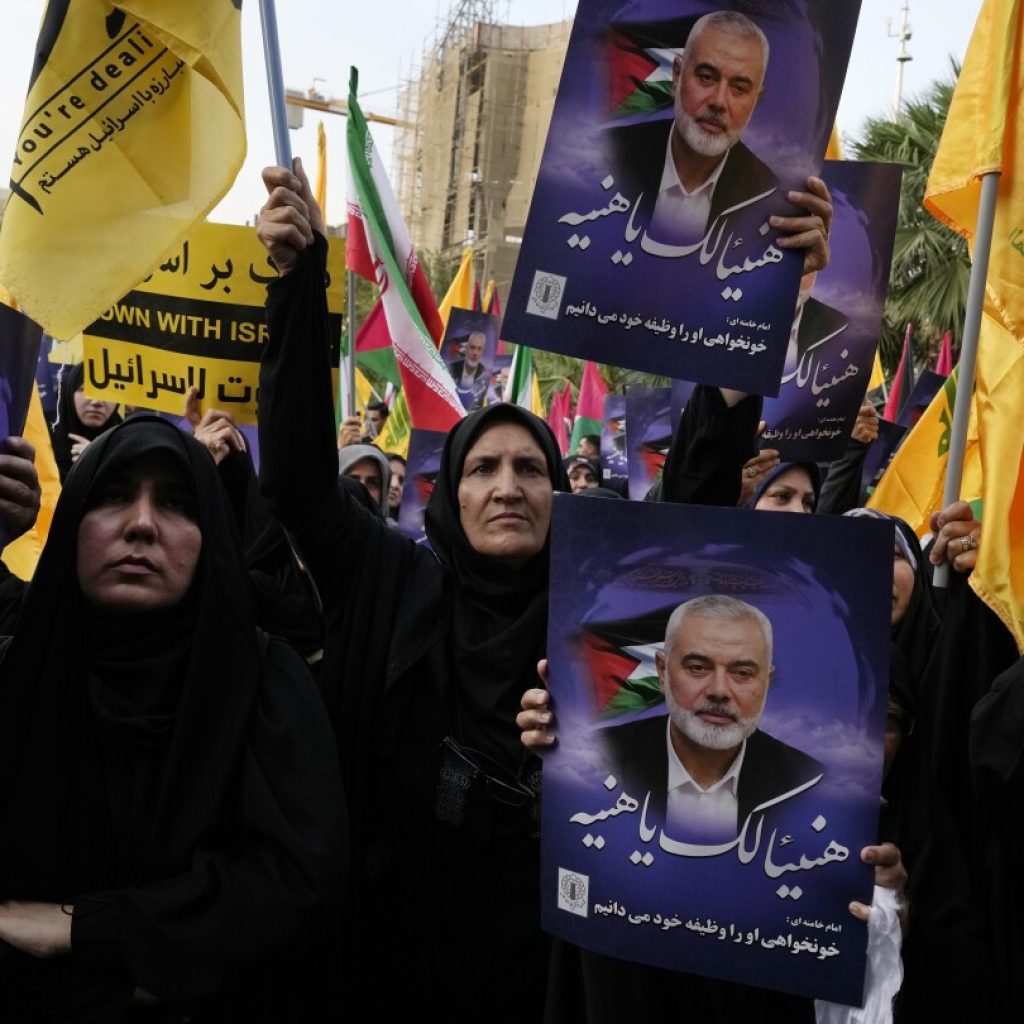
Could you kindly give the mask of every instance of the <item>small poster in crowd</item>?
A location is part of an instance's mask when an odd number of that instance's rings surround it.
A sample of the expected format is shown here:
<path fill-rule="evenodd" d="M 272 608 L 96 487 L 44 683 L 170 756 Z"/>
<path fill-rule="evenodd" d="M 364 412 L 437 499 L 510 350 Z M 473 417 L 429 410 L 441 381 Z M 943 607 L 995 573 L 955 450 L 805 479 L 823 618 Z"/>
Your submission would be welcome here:
<path fill-rule="evenodd" d="M 878 423 L 878 436 L 869 448 L 862 465 L 861 494 L 865 500 L 871 494 L 909 430 L 905 425 L 880 419 Z"/>
<path fill-rule="evenodd" d="M 671 387 L 653 387 L 631 386 L 626 389 L 626 404 L 628 451 L 629 497 L 633 500 L 642 500 L 651 486 L 660 478 L 672 438 L 671 399 Z"/>
<path fill-rule="evenodd" d="M 784 461 L 830 461 L 842 456 L 868 385 L 880 334 L 883 309 L 888 284 L 900 194 L 901 168 L 894 164 L 828 161 L 822 175 L 830 190 L 835 213 L 830 236 L 831 263 L 824 271 L 802 277 L 778 398 L 765 399 L 763 417 L 767 426 L 761 437 L 762 447 L 777 449 Z"/>
<path fill-rule="evenodd" d="M 770 217 L 805 215 L 788 202 L 788 190 L 806 190 L 806 178 L 820 169 L 842 88 L 860 4 L 807 0 L 768 5 L 725 0 L 713 6 L 696 0 L 580 0 L 505 316 L 504 335 L 513 341 L 615 365 L 763 394 L 777 394 L 805 254 L 780 247 Z"/>
<path fill-rule="evenodd" d="M 241 423 L 256 424 L 259 362 L 268 331 L 264 320 L 265 287 L 278 276 L 252 228 L 203 222 L 148 277 L 84 331 L 85 390 L 91 397 L 151 410 L 181 414 L 189 388 L 196 387 L 203 410 L 213 407 L 228 411 Z M 338 366 L 344 296 L 344 243 L 328 238 L 328 298 L 332 366 Z"/>
<path fill-rule="evenodd" d="M 672 382 L 670 403 L 671 407 L 671 419 L 673 434 L 677 429 L 683 412 L 696 385 L 692 382 L 683 380 L 676 380 Z"/>
<path fill-rule="evenodd" d="M 42 341 L 42 328 L 26 316 L 0 302 L 0 446 L 10 436 L 21 436 L 25 424 Z"/>
<path fill-rule="evenodd" d="M 871 904 L 874 872 L 859 859 L 862 847 L 877 844 L 889 660 L 893 526 L 877 520 L 803 516 L 797 531 L 788 517 L 745 510 L 654 503 L 588 502 L 556 494 L 553 511 L 548 685 L 556 711 L 558 744 L 545 756 L 542 809 L 542 916 L 546 931 L 579 946 L 618 958 L 851 1005 L 861 1005 L 868 931 L 847 909 L 851 900 Z"/>
<path fill-rule="evenodd" d="M 497 364 L 501 318 L 488 313 L 455 307 L 451 311 L 442 342 L 442 356 L 455 383 L 458 395 L 467 411 L 472 411 L 501 400 L 500 388 L 496 388 L 496 380 L 501 368 Z M 506 356 L 502 365 L 507 366 L 510 361 Z"/>
<path fill-rule="evenodd" d="M 601 459 L 604 485 L 623 493 L 628 489 L 627 425 L 626 416 L 626 398 L 624 394 L 610 393 L 603 397 L 604 405 L 601 436 Z"/>
<path fill-rule="evenodd" d="M 911 430 L 946 382 L 947 377 L 933 371 L 921 371 L 907 400 L 898 413 L 896 422 Z"/>
<path fill-rule="evenodd" d="M 441 432 L 412 428 L 410 435 L 405 481 L 403 486 L 399 518 L 399 529 L 406 536 L 418 542 L 425 540 L 424 519 L 426 504 L 433 490 L 439 470 L 441 457 L 447 435 Z"/>

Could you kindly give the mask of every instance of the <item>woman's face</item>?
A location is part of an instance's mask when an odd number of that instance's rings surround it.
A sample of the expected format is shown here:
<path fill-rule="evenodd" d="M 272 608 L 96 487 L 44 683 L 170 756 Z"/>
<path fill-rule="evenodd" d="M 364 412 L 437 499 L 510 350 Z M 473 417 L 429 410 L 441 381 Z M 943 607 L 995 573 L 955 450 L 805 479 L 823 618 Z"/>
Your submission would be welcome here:
<path fill-rule="evenodd" d="M 913 592 L 915 577 L 914 569 L 906 560 L 900 549 L 898 545 L 894 549 L 891 625 L 895 626 L 901 621 L 907 609 Z"/>
<path fill-rule="evenodd" d="M 804 467 L 793 466 L 780 473 L 765 490 L 755 505 L 755 509 L 802 513 L 812 513 L 815 505 L 815 494 L 810 475 Z"/>
<path fill-rule="evenodd" d="M 526 428 L 516 423 L 500 423 L 481 433 L 467 454 L 458 488 L 461 525 L 473 550 L 512 567 L 523 566 L 543 549 L 549 531 L 553 489 L 544 453 Z"/>
<path fill-rule="evenodd" d="M 83 389 L 79 388 L 73 396 L 76 415 L 83 425 L 92 428 L 102 427 L 110 418 L 116 408 L 116 404 L 92 398 L 86 396 Z"/>
<path fill-rule="evenodd" d="M 86 599 L 94 606 L 128 612 L 157 610 L 171 607 L 185 598 L 194 577 L 203 539 L 195 517 L 195 493 L 191 482 L 173 459 L 158 453 L 140 458 L 100 486 L 78 528 L 76 567 L 78 583 Z"/>

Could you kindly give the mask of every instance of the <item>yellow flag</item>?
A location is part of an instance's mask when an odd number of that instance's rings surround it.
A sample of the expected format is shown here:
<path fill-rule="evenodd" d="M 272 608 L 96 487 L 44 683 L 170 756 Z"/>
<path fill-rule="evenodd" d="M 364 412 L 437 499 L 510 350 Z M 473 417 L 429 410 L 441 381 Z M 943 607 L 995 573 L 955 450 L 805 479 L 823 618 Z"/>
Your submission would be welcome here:
<path fill-rule="evenodd" d="M 327 185 L 326 136 L 324 125 L 321 120 L 318 124 L 317 143 L 317 173 L 314 194 L 325 223 L 327 222 L 327 197 L 326 193 Z"/>
<path fill-rule="evenodd" d="M 867 387 L 868 391 L 881 387 L 885 383 L 883 369 L 880 360 L 879 354 L 876 347 L 871 375 Z"/>
<path fill-rule="evenodd" d="M 0 233 L 0 278 L 28 314 L 52 336 L 66 341 L 80 331 L 141 281 L 230 188 L 245 156 L 239 0 L 119 0 L 117 7 L 104 0 L 51 0 L 43 20 L 11 173 L 11 192 Z"/>
<path fill-rule="evenodd" d="M 357 368 L 355 372 L 356 396 L 356 404 L 358 409 L 365 409 L 375 398 L 375 392 L 369 380 L 361 370 Z"/>
<path fill-rule="evenodd" d="M 833 124 L 825 155 L 826 160 L 843 160 L 841 146 L 841 142 L 837 127 Z"/>
<path fill-rule="evenodd" d="M 973 466 L 984 511 L 983 541 L 970 585 L 1013 632 L 1019 648 L 1024 652 L 1024 477 L 1020 471 L 1024 449 L 1024 351 L 1024 179 L 1024 137 L 1019 130 L 1019 100 L 1024 86 L 1024 0 L 984 0 L 967 52 L 925 193 L 925 206 L 932 214 L 966 238 L 973 251 L 982 176 L 1000 170 L 985 306 L 979 341 L 972 419 L 977 441 L 965 460 L 965 484 L 961 494 L 969 500 L 973 488 L 966 471 Z"/>
<path fill-rule="evenodd" d="M 472 249 L 467 247 L 464 251 L 459 268 L 447 292 L 438 307 L 438 312 L 442 322 L 446 328 L 452 307 L 471 309 L 473 276 L 472 263 Z"/>
<path fill-rule="evenodd" d="M 921 536 L 928 532 L 930 514 L 941 507 L 942 496 L 959 375 L 958 366 L 945 382 L 897 451 L 867 503 L 871 507 L 902 518 Z M 981 496 L 981 484 L 976 452 L 978 440 L 976 420 L 972 409 L 965 460 L 962 493 L 965 500 L 974 501 Z"/>
<path fill-rule="evenodd" d="M 404 392 L 400 392 L 396 398 L 392 406 L 388 417 L 380 434 L 374 439 L 373 443 L 384 452 L 395 453 L 407 458 L 412 425 Z"/>
<path fill-rule="evenodd" d="M 33 528 L 5 548 L 2 557 L 9 570 L 23 580 L 31 579 L 40 555 L 45 544 L 60 490 L 60 480 L 37 387 L 33 385 L 24 436 L 35 448 L 35 465 L 42 491 L 40 509 Z"/>

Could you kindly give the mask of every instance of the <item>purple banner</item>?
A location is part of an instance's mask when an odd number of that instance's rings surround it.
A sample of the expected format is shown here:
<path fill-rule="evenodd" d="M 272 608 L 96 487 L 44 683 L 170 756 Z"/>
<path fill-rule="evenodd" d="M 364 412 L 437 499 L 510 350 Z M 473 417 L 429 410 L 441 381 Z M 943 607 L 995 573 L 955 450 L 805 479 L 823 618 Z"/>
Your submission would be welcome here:
<path fill-rule="evenodd" d="M 828 161 L 822 175 L 830 189 L 835 212 L 831 232 L 831 263 L 825 271 L 802 279 L 797 316 L 793 323 L 778 398 L 765 399 L 763 416 L 767 424 L 760 446 L 778 450 L 783 461 L 830 461 L 842 456 L 864 397 L 880 335 L 881 320 L 888 283 L 900 194 L 901 168 L 893 164 Z"/>
<path fill-rule="evenodd" d="M 862 1002 L 867 931 L 847 910 L 851 900 L 871 903 L 873 874 L 858 853 L 878 840 L 891 604 L 891 525 L 865 519 L 803 516 L 798 532 L 784 515 L 670 504 L 581 502 L 554 496 L 551 590 L 548 636 L 549 679 L 558 725 L 558 745 L 545 757 L 542 811 L 542 910 L 544 929 L 568 941 L 619 958 L 856 1006 Z"/>
<path fill-rule="evenodd" d="M 627 449 L 629 484 L 629 499 L 641 501 L 649 489 L 660 477 L 672 436 L 671 403 L 671 389 L 667 387 L 647 387 L 631 386 L 626 389 Z"/>
<path fill-rule="evenodd" d="M 769 216 L 802 213 L 788 204 L 787 190 L 805 189 L 807 176 L 819 170 L 838 105 L 860 4 L 807 0 L 767 5 L 735 0 L 712 4 L 690 0 L 580 0 L 505 317 L 504 335 L 513 341 L 615 365 L 764 394 L 777 394 L 804 254 L 778 248 Z M 701 15 L 723 15 L 726 19 L 703 23 L 694 41 L 688 35 Z"/>
<path fill-rule="evenodd" d="M 24 315 L 4 304 L 0 304 L 0 445 L 10 436 L 21 436 L 24 428 L 38 363 L 42 336 L 42 328 Z"/>
<path fill-rule="evenodd" d="M 439 468 L 441 455 L 447 435 L 443 432 L 431 431 L 413 428 L 410 435 L 405 481 L 403 487 L 399 518 L 399 528 L 402 533 L 419 543 L 425 540 L 424 517 L 426 503 L 433 489 Z"/>
<path fill-rule="evenodd" d="M 624 489 L 627 485 L 628 477 L 626 400 L 623 394 L 611 393 L 604 396 L 604 407 L 601 438 L 601 457 L 603 472 L 603 483 Z"/>

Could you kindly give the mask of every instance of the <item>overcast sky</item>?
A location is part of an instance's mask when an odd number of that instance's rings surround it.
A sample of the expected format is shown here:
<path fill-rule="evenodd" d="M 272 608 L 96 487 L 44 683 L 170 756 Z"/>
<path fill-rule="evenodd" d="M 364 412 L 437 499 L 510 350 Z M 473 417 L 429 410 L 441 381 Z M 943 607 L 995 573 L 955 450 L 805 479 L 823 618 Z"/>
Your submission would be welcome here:
<path fill-rule="evenodd" d="M 349 64 L 357 63 L 360 71 L 360 93 L 365 111 L 396 114 L 397 84 L 418 66 L 425 47 L 431 45 L 449 0 L 372 0 L 358 4 L 347 0 L 280 0 L 277 5 L 286 86 L 304 91 L 313 86 L 332 98 L 346 96 Z M 886 18 L 898 25 L 905 0 L 864 0 L 838 119 L 842 135 L 855 134 L 866 117 L 891 112 L 896 78 L 898 41 L 887 36 Z M 242 223 L 252 219 L 262 202 L 259 168 L 274 161 L 257 1 L 246 0 L 242 13 L 249 154 L 235 186 L 213 214 L 213 220 Z M 950 54 L 962 59 L 982 0 L 909 0 L 913 35 L 908 47 L 913 59 L 905 65 L 904 95 L 912 95 L 948 72 Z M 42 0 L 4 0 L 3 34 L 0 40 L 0 164 L 11 164 L 43 4 Z M 329 158 L 328 220 L 337 222 L 344 203 L 344 118 L 325 115 Z M 574 0 L 508 0 L 495 6 L 512 24 L 541 24 L 576 14 Z M 293 152 L 315 167 L 317 113 L 306 111 L 306 127 L 292 134 Z M 375 124 L 372 128 L 389 168 L 392 129 Z"/>

